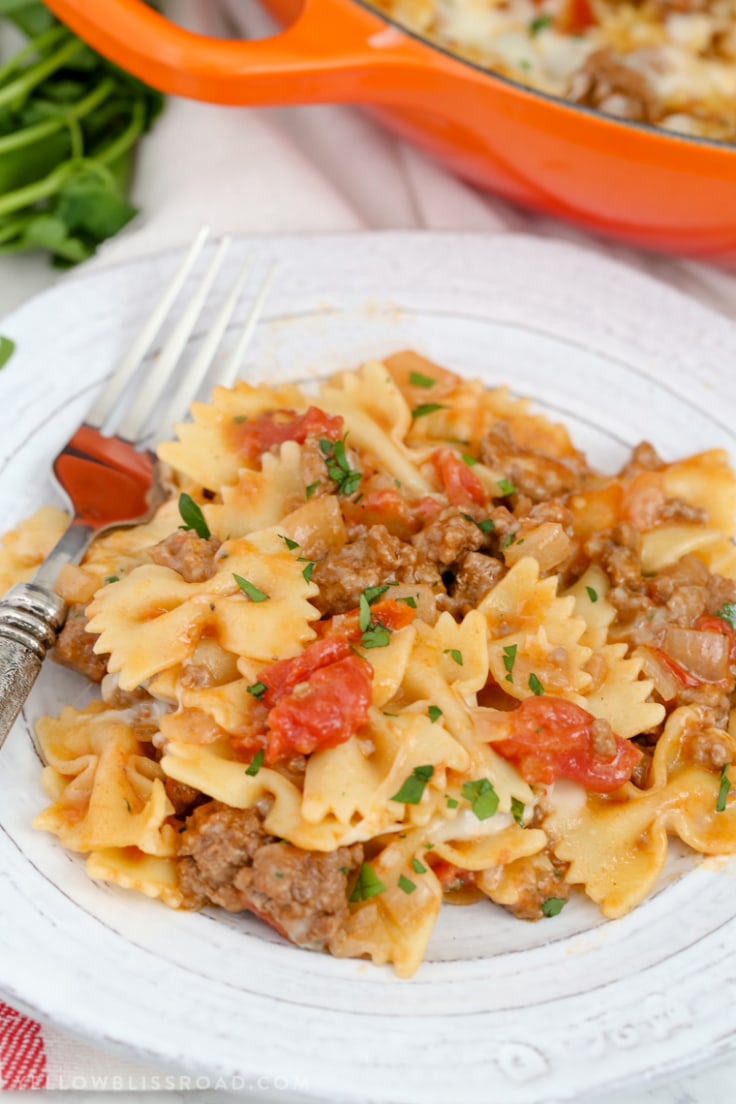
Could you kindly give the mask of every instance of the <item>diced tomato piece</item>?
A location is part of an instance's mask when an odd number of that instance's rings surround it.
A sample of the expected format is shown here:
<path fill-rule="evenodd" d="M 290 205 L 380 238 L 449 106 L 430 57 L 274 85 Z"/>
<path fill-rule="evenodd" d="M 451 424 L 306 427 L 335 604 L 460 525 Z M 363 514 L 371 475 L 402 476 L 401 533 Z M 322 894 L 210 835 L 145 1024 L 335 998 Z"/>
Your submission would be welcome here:
<path fill-rule="evenodd" d="M 314 670 L 307 680 L 296 685 L 290 692 L 283 695 L 269 713 L 265 762 L 269 765 L 296 755 L 307 755 L 319 750 L 334 747 L 348 740 L 367 719 L 372 697 L 372 669 L 368 662 L 351 653 L 347 658 Z"/>
<path fill-rule="evenodd" d="M 427 495 L 422 497 L 413 508 L 413 513 L 418 522 L 423 526 L 435 521 L 444 508 L 442 503 L 431 496 Z"/>
<path fill-rule="evenodd" d="M 658 647 L 652 647 L 651 649 L 656 655 L 658 659 L 680 683 L 682 686 L 691 688 L 703 685 L 704 680 L 697 676 L 675 660 L 667 653 L 662 649 Z"/>
<path fill-rule="evenodd" d="M 330 415 L 316 407 L 310 406 L 306 413 L 298 415 L 292 410 L 281 410 L 264 412 L 252 420 L 234 424 L 231 432 L 235 447 L 248 463 L 256 464 L 264 452 L 287 441 L 294 441 L 301 444 L 311 435 L 335 441 L 340 437 L 343 425 L 343 417 Z"/>
<path fill-rule="evenodd" d="M 294 657 L 272 663 L 258 673 L 257 679 L 267 687 L 260 700 L 265 706 L 273 707 L 285 695 L 291 693 L 295 686 L 308 680 L 317 670 L 336 663 L 353 654 L 350 645 L 345 637 L 333 635 L 314 642 L 306 647 L 303 652 Z"/>
<path fill-rule="evenodd" d="M 410 506 L 395 488 L 382 488 L 367 492 L 356 502 L 349 498 L 342 504 L 343 517 L 348 524 L 363 524 L 369 526 L 380 524 L 384 525 L 390 533 L 403 539 L 407 539 L 418 531 L 419 521 L 414 519 Z"/>
<path fill-rule="evenodd" d="M 450 448 L 440 448 L 433 453 L 431 459 L 437 476 L 450 503 L 456 506 L 475 504 L 481 506 L 486 504 L 486 495 L 480 479 L 462 459 Z"/>
<path fill-rule="evenodd" d="M 406 603 L 395 599 L 389 598 L 374 603 L 371 607 L 372 620 L 378 622 L 389 631 L 398 631 L 412 622 L 417 611 Z M 359 609 L 353 609 L 343 614 L 339 614 L 316 625 L 317 631 L 323 633 L 326 640 L 335 638 L 358 642 L 362 633 L 359 621 Z"/>
<path fill-rule="evenodd" d="M 581 34 L 590 27 L 596 24 L 597 20 L 590 0 L 568 0 L 567 6 L 558 22 L 558 30 L 572 35 Z"/>
<path fill-rule="evenodd" d="M 476 873 L 460 867 L 448 861 L 440 859 L 432 864 L 432 870 L 444 890 L 452 890 L 475 884 L 476 878 Z"/>
<path fill-rule="evenodd" d="M 693 626 L 695 630 L 702 631 L 715 632 L 725 636 L 729 639 L 730 643 L 729 652 L 729 662 L 736 665 L 736 633 L 730 623 L 722 617 L 715 615 L 703 615 L 697 619 Z"/>
<path fill-rule="evenodd" d="M 616 752 L 612 759 L 605 761 L 595 753 L 592 736 L 593 715 L 575 704 L 564 700 L 544 695 L 527 699 L 509 715 L 510 733 L 492 741 L 498 753 L 516 765 L 523 778 L 531 784 L 549 784 L 560 778 L 571 779 L 592 792 L 611 793 L 630 778 L 633 770 L 642 757 L 640 749 L 623 738 L 616 736 Z"/>

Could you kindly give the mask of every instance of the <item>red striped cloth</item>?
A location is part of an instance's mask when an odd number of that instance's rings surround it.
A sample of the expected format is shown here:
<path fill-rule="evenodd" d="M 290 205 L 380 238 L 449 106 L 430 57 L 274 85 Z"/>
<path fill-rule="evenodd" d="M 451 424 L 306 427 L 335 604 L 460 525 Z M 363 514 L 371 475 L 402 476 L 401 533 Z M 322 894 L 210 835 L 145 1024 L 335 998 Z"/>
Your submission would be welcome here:
<path fill-rule="evenodd" d="M 5 1090 L 17 1090 L 40 1089 L 47 1087 L 47 1062 L 41 1025 L 0 1001 L 0 1089 Z"/>

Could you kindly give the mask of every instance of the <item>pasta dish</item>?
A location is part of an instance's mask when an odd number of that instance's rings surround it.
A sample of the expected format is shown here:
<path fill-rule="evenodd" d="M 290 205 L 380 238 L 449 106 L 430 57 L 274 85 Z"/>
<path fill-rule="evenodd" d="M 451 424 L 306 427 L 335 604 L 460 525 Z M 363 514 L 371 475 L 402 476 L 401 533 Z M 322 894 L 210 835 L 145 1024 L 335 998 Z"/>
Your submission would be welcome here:
<path fill-rule="evenodd" d="M 655 125 L 682 134 L 728 141 L 736 140 L 736 3 L 732 0 L 372 0 L 372 5 L 416 33 L 478 65 L 541 91 L 624 119 Z"/>
<path fill-rule="evenodd" d="M 49 802 L 33 823 L 85 858 L 90 877 L 145 894 L 175 908 L 250 911 L 301 948 L 392 964 L 400 976 L 410 976 L 421 963 L 443 901 L 462 903 L 493 902 L 523 919 L 547 921 L 560 913 L 573 891 L 587 894 L 609 919 L 624 915 L 650 894 L 665 864 L 670 836 L 707 855 L 736 851 L 736 803 L 731 792 L 736 740 L 731 704 L 736 672 L 736 481 L 722 449 L 667 463 L 645 442 L 614 476 L 594 471 L 566 431 L 503 387 L 489 388 L 405 351 L 303 389 L 295 385 L 218 388 L 158 451 L 170 495 L 148 523 L 99 536 L 79 566 L 66 566 L 57 584 L 70 609 L 55 655 L 100 687 L 90 704 L 41 718 L 37 729 Z M 6 537 L 0 552 L 1 585 L 27 578 L 67 523 L 62 512 L 46 507 Z"/>

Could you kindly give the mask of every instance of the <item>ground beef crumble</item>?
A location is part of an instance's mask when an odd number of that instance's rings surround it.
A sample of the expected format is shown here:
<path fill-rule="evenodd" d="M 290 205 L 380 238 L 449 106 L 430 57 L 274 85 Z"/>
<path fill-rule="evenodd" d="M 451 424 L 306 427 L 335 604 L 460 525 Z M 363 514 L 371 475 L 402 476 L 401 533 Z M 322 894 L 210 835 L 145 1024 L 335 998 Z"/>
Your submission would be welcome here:
<path fill-rule="evenodd" d="M 211 578 L 215 571 L 214 560 L 221 543 L 216 537 L 203 538 L 197 535 L 194 531 L 179 529 L 148 550 L 149 556 L 154 563 L 176 570 L 188 583 L 199 583 Z"/>
<path fill-rule="evenodd" d="M 332 852 L 304 851 L 266 833 L 260 814 L 254 809 L 238 810 L 212 800 L 195 809 L 179 837 L 178 874 L 185 907 L 196 908 L 212 903 L 232 912 L 252 911 L 296 945 L 310 950 L 325 950 L 344 925 L 348 915 L 348 886 L 350 875 L 360 867 L 363 857 L 362 845 L 342 847 Z"/>

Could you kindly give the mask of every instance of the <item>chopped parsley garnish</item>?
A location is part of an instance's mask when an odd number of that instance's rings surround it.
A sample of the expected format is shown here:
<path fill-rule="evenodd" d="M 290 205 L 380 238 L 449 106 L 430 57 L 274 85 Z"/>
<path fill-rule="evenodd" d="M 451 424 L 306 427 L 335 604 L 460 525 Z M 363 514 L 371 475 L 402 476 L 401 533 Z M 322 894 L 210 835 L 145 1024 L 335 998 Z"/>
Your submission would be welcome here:
<path fill-rule="evenodd" d="M 462 456 L 463 461 L 470 467 L 477 465 L 480 462 L 476 459 L 468 454 L 463 453 Z"/>
<path fill-rule="evenodd" d="M 511 802 L 511 815 L 518 825 L 522 826 L 525 807 L 524 803 L 519 800 L 518 798 L 512 797 Z"/>
<path fill-rule="evenodd" d="M 730 791 L 730 780 L 728 776 L 728 765 L 725 765 L 722 769 L 720 780 L 720 787 L 716 805 L 716 812 L 721 812 L 725 811 L 726 807 L 727 798 Z"/>
<path fill-rule="evenodd" d="M 415 599 L 410 596 L 405 597 L 400 597 L 396 600 L 407 604 L 410 608 L 417 609 L 417 603 Z"/>
<path fill-rule="evenodd" d="M 266 684 L 262 681 L 258 681 L 246 687 L 247 692 L 256 698 L 261 698 L 268 688 Z"/>
<path fill-rule="evenodd" d="M 452 809 L 457 808 L 459 804 L 458 800 L 447 795 L 446 796 L 446 802 L 447 808 Z"/>
<path fill-rule="evenodd" d="M 371 622 L 371 625 L 361 634 L 360 643 L 364 648 L 369 649 L 388 646 L 390 641 L 391 632 L 379 622 Z"/>
<path fill-rule="evenodd" d="M 189 494 L 182 492 L 179 497 L 178 504 L 180 515 L 184 523 L 180 528 L 186 530 L 192 530 L 202 539 L 209 539 L 211 535 L 210 531 L 201 509 Z"/>
<path fill-rule="evenodd" d="M 499 803 L 499 798 L 491 782 L 486 777 L 477 780 L 464 783 L 462 787 L 463 797 L 470 802 L 472 810 L 479 820 L 486 820 L 495 814 Z"/>
<path fill-rule="evenodd" d="M 125 803 L 128 814 L 132 812 L 132 807 L 130 803 L 127 799 L 125 799 Z"/>
<path fill-rule="evenodd" d="M 503 479 L 498 482 L 498 486 L 500 494 L 503 497 L 509 496 L 516 493 L 516 488 L 510 480 L 506 479 Z"/>
<path fill-rule="evenodd" d="M 252 777 L 256 776 L 263 765 L 264 757 L 264 750 L 262 747 L 256 754 L 249 766 L 245 769 L 245 774 Z"/>
<path fill-rule="evenodd" d="M 309 561 L 303 570 L 302 574 L 306 582 L 309 583 L 314 569 L 317 564 L 313 561 Z"/>
<path fill-rule="evenodd" d="M 439 718 L 442 714 L 442 710 L 438 706 L 434 705 L 430 705 L 427 710 L 429 718 L 431 723 L 435 723 Z"/>
<path fill-rule="evenodd" d="M 319 486 L 319 480 L 317 480 L 305 487 L 305 496 L 306 500 L 309 500 L 315 492 Z"/>
<path fill-rule="evenodd" d="M 345 438 L 335 441 L 325 438 L 321 438 L 318 443 L 326 464 L 328 475 L 335 484 L 338 493 L 347 496 L 355 493 L 362 479 L 362 473 L 350 467 L 346 452 Z"/>
<path fill-rule="evenodd" d="M 412 410 L 411 413 L 412 418 L 415 419 L 422 417 L 443 409 L 448 409 L 447 404 L 433 403 L 427 403 L 425 404 L 421 404 Z"/>
<path fill-rule="evenodd" d="M 248 598 L 254 602 L 261 602 L 268 600 L 269 596 L 252 583 L 233 572 L 233 577 L 239 587 Z"/>
<path fill-rule="evenodd" d="M 285 543 L 288 550 L 293 550 L 299 547 L 299 543 L 293 540 L 287 536 L 279 533 L 280 540 L 281 538 Z"/>
<path fill-rule="evenodd" d="M 586 586 L 586 591 L 589 598 L 592 603 L 598 602 L 598 593 L 594 588 L 590 586 Z"/>
<path fill-rule="evenodd" d="M 412 386 L 419 387 L 423 389 L 430 389 L 435 386 L 437 381 L 433 378 L 412 370 L 409 376 L 409 381 Z"/>
<path fill-rule="evenodd" d="M 412 772 L 406 779 L 397 793 L 390 798 L 391 800 L 408 804 L 419 804 L 427 784 L 434 774 L 434 767 L 430 765 L 415 767 Z"/>
<path fill-rule="evenodd" d="M 548 13 L 543 13 L 532 20 L 529 25 L 529 33 L 534 37 L 542 31 L 552 25 L 553 21 L 553 17 Z"/>
<path fill-rule="evenodd" d="M 541 905 L 541 911 L 545 917 L 553 917 L 559 914 L 567 903 L 567 899 L 558 897 L 549 897 Z"/>
<path fill-rule="evenodd" d="M 361 632 L 363 632 L 368 629 L 371 621 L 371 614 L 369 602 L 364 592 L 359 596 L 359 625 Z"/>
<path fill-rule="evenodd" d="M 507 673 L 505 677 L 506 681 L 513 682 L 513 672 L 517 651 L 518 645 L 515 644 L 504 647 L 503 652 L 503 664 Z"/>
<path fill-rule="evenodd" d="M 398 882 L 398 886 L 404 893 L 409 894 L 413 893 L 416 889 L 416 884 L 404 875 L 403 874 L 399 876 Z"/>
<path fill-rule="evenodd" d="M 411 863 L 413 869 L 415 873 L 420 874 L 426 873 L 427 867 L 418 859 L 414 857 Z"/>
<path fill-rule="evenodd" d="M 0 335 L 0 369 L 6 365 L 15 351 L 16 345 L 10 338 Z"/>
<path fill-rule="evenodd" d="M 727 602 L 716 612 L 716 616 L 726 621 L 732 628 L 736 630 L 736 603 L 732 602 Z"/>
<path fill-rule="evenodd" d="M 119 581 L 119 576 L 115 575 L 112 575 L 105 578 L 104 581 L 105 584 L 110 584 Z"/>
<path fill-rule="evenodd" d="M 476 525 L 480 530 L 486 534 L 489 534 L 495 530 L 495 524 L 492 519 L 488 518 L 478 521 L 469 514 L 467 513 L 462 513 L 462 517 L 466 520 Z"/>
<path fill-rule="evenodd" d="M 531 672 L 528 683 L 529 687 L 536 696 L 540 696 L 544 694 L 544 687 L 537 675 Z"/>
<path fill-rule="evenodd" d="M 443 654 L 449 654 L 456 664 L 463 667 L 463 656 L 461 651 L 457 649 L 445 649 Z"/>
<path fill-rule="evenodd" d="M 366 600 L 369 605 L 373 604 L 376 600 L 388 591 L 391 586 L 399 585 L 396 583 L 388 583 L 390 584 L 379 585 L 366 588 L 363 592 Z"/>
<path fill-rule="evenodd" d="M 365 901 L 384 892 L 386 888 L 369 864 L 364 863 L 361 867 L 358 877 L 350 897 L 351 902 Z"/>
<path fill-rule="evenodd" d="M 502 544 L 502 548 L 505 549 L 512 545 L 515 541 L 516 537 L 515 533 L 508 533 L 504 539 Z"/>

